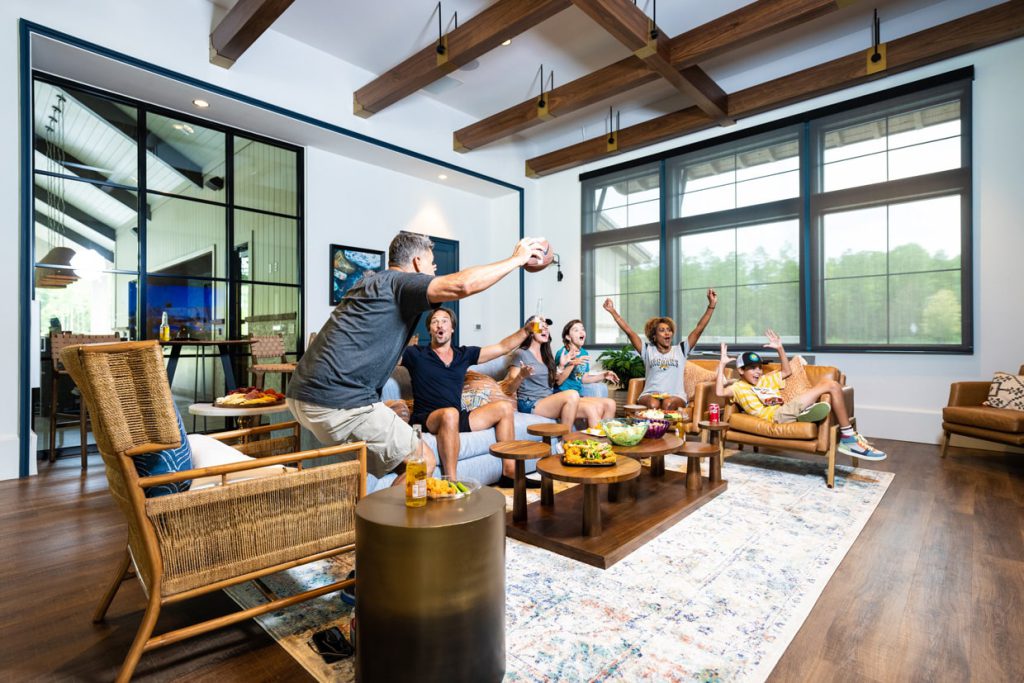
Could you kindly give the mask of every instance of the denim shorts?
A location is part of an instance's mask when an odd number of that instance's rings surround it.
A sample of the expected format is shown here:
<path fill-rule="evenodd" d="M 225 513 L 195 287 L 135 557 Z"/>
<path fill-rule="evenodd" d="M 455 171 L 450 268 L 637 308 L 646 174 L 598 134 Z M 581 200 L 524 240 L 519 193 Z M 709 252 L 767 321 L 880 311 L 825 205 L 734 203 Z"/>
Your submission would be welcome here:
<path fill-rule="evenodd" d="M 518 398 L 517 401 L 517 408 L 518 412 L 529 414 L 532 414 L 534 407 L 538 400 Z"/>

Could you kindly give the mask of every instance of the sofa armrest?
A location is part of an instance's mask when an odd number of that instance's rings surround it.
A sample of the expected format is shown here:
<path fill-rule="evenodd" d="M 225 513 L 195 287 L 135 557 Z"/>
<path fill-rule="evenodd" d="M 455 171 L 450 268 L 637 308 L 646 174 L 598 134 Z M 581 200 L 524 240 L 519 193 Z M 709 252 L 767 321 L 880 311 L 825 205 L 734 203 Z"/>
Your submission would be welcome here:
<path fill-rule="evenodd" d="M 636 404 L 637 401 L 642 393 L 645 383 L 644 378 L 631 378 L 628 385 L 626 404 Z"/>
<path fill-rule="evenodd" d="M 951 383 L 948 406 L 980 406 L 987 399 L 989 388 L 992 383 L 985 381 L 964 381 Z"/>

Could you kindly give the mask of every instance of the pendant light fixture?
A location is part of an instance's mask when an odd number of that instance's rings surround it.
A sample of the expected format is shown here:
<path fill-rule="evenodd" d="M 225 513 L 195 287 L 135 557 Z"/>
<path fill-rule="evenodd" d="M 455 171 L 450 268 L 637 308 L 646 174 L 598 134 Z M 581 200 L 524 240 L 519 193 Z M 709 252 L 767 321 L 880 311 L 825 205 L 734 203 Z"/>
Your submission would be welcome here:
<path fill-rule="evenodd" d="M 65 244 L 65 226 L 62 220 L 66 209 L 64 172 L 66 156 L 64 129 L 64 109 L 66 102 L 66 96 L 58 91 L 55 104 L 51 104 L 51 112 L 45 129 L 46 135 L 46 151 L 47 161 L 55 175 L 49 177 L 44 190 L 48 207 L 46 224 L 49 229 L 53 246 L 48 253 L 39 260 L 37 265 L 57 266 L 62 268 L 36 268 L 36 286 L 46 288 L 65 288 L 80 278 L 71 267 L 71 260 L 75 255 L 75 251 Z"/>

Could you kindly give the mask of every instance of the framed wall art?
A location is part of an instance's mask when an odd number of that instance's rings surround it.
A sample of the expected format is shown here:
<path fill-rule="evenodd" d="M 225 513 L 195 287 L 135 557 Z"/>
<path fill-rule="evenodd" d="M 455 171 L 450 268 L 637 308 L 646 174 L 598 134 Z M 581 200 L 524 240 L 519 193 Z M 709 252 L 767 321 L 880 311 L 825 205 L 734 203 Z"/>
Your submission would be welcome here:
<path fill-rule="evenodd" d="M 331 286 L 330 299 L 330 305 L 337 305 L 342 299 L 347 291 L 366 274 L 381 271 L 385 268 L 385 256 L 384 251 L 331 244 L 330 249 Z"/>

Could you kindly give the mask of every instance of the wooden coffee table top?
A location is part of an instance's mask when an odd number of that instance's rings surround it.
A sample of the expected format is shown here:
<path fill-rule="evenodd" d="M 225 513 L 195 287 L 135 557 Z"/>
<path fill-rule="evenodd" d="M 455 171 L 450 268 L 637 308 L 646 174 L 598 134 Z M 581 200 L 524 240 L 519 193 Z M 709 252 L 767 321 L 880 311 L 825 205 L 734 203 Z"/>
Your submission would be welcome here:
<path fill-rule="evenodd" d="M 662 456 L 670 453 L 674 453 L 684 446 L 684 441 L 676 435 L 667 433 L 659 439 L 644 439 L 635 446 L 620 446 L 613 443 L 606 437 L 596 437 L 580 432 L 574 432 L 566 436 L 564 440 L 591 440 L 600 442 L 609 443 L 617 454 L 639 459 Z M 717 453 L 717 446 L 714 451 Z"/>
<path fill-rule="evenodd" d="M 679 454 L 691 457 L 702 457 L 717 456 L 719 453 L 719 447 L 715 445 L 693 442 L 687 442 L 678 450 Z"/>
<path fill-rule="evenodd" d="M 714 431 L 722 431 L 727 430 L 729 426 L 728 422 L 720 421 L 713 423 L 709 421 L 701 421 L 697 424 L 702 428 Z"/>
<path fill-rule="evenodd" d="M 560 437 L 566 434 L 570 431 L 569 427 L 560 423 L 539 423 L 527 426 L 527 432 L 532 435 L 544 437 Z"/>
<path fill-rule="evenodd" d="M 519 460 L 524 460 L 542 458 L 549 456 L 551 451 L 550 447 L 546 444 L 542 442 L 530 441 L 508 441 L 493 444 L 489 449 L 491 454 L 497 457 Z"/>
<path fill-rule="evenodd" d="M 599 467 L 577 466 L 569 466 L 561 464 L 561 456 L 552 455 L 540 460 L 537 464 L 537 469 L 544 474 L 560 481 L 585 484 L 610 484 L 629 480 L 638 476 L 641 469 L 640 464 L 635 460 L 628 458 L 619 458 L 613 466 Z"/>

